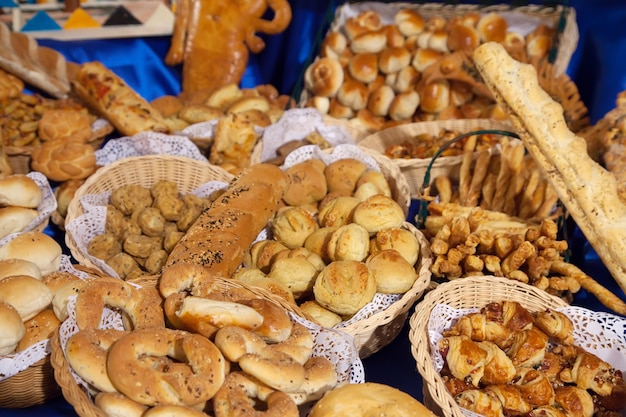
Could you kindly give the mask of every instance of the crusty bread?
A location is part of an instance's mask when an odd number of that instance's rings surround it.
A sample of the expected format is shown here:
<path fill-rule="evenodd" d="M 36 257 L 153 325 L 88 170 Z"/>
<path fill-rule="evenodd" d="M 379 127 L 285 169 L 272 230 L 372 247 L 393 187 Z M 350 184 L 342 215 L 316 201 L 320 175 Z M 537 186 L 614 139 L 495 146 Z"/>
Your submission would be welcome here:
<path fill-rule="evenodd" d="M 476 49 L 473 58 L 477 68 L 499 103 L 508 110 L 509 117 L 527 149 L 541 167 L 568 211 L 622 289 L 626 290 L 626 241 L 622 238 L 626 232 L 626 207 L 619 199 L 615 177 L 589 156 L 585 139 L 577 136 L 569 130 L 563 116 L 563 108 L 548 95 L 539 85 L 534 67 L 514 60 L 500 44 L 486 43 Z"/>

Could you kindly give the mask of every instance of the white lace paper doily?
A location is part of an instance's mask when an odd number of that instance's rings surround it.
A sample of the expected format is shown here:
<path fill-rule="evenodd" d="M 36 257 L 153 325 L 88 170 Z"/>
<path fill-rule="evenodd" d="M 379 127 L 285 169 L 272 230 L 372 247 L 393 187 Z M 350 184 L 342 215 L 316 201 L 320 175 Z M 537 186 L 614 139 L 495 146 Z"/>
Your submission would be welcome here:
<path fill-rule="evenodd" d="M 51 352 L 48 338 L 35 344 L 20 352 L 0 357 L 0 381 L 11 377 L 28 368 L 47 356 Z M 88 275 L 81 271 L 74 269 L 71 263 L 70 257 L 66 255 L 62 255 L 61 262 L 59 270 L 72 273 L 81 279 L 88 279 Z"/>
<path fill-rule="evenodd" d="M 105 233 L 107 204 L 109 204 L 111 192 L 105 192 L 97 195 L 93 194 L 82 196 L 79 201 L 82 206 L 84 213 L 71 221 L 66 225 L 66 233 L 70 234 L 76 243 L 78 250 L 95 265 L 102 271 L 111 276 L 119 278 L 118 274 L 102 260 L 94 257 L 89 254 L 87 249 L 90 241 L 96 236 Z M 200 186 L 191 192 L 200 197 L 208 197 L 216 191 L 226 188 L 229 184 L 219 181 L 210 181 Z"/>
<path fill-rule="evenodd" d="M 355 144 L 355 141 L 347 130 L 340 126 L 325 125 L 322 114 L 316 109 L 312 108 L 293 108 L 295 109 L 286 110 L 281 118 L 275 123 L 265 128 L 262 139 L 261 163 L 277 156 L 277 149 L 284 144 L 291 141 L 304 139 L 309 134 L 313 132 L 317 132 L 333 147 L 344 144 Z"/>
<path fill-rule="evenodd" d="M 33 230 L 35 229 L 47 220 L 50 216 L 57 208 L 57 201 L 52 189 L 46 176 L 39 172 L 32 171 L 25 175 L 34 180 L 41 191 L 42 195 L 42 200 L 38 207 L 37 206 L 38 215 L 23 231 L 17 232 L 6 236 L 0 240 L 0 247 L 12 240 L 21 233 Z"/>
<path fill-rule="evenodd" d="M 350 336 L 340 331 L 324 328 L 289 312 L 292 319 L 308 328 L 314 337 L 313 356 L 322 356 L 328 358 L 335 366 L 338 376 L 339 383 L 360 383 L 365 382 L 365 374 L 362 362 Z M 60 345 L 64 352 L 68 339 L 79 331 L 76 322 L 75 305 L 77 296 L 72 296 L 68 304 L 68 311 L 69 317 L 62 324 L 60 330 Z M 100 328 L 111 328 L 124 330 L 122 318 L 120 313 L 107 308 L 103 313 Z M 70 369 L 73 376 L 77 383 L 81 387 L 93 397 L 97 392 L 85 381 Z"/>
<path fill-rule="evenodd" d="M 626 319 L 605 312 L 595 312 L 581 307 L 570 306 L 554 309 L 563 313 L 572 320 L 574 327 L 573 335 L 575 344 L 588 352 L 592 353 L 622 372 L 626 371 Z M 428 324 L 428 333 L 432 360 L 437 372 L 441 372 L 445 362 L 438 349 L 439 342 L 443 337 L 443 332 L 451 327 L 454 321 L 467 314 L 480 311 L 480 308 L 462 309 L 456 309 L 444 304 L 437 304 L 431 312 Z M 479 415 L 462 408 L 463 413 L 469 417 L 475 417 Z"/>
<path fill-rule="evenodd" d="M 138 134 L 110 140 L 101 148 L 95 151 L 97 165 L 104 166 L 123 158 L 134 156 L 155 155 L 162 154 L 186 157 L 205 162 L 207 158 L 201 154 L 198 148 L 187 136 L 181 135 L 170 135 L 154 132 L 143 132 Z"/>

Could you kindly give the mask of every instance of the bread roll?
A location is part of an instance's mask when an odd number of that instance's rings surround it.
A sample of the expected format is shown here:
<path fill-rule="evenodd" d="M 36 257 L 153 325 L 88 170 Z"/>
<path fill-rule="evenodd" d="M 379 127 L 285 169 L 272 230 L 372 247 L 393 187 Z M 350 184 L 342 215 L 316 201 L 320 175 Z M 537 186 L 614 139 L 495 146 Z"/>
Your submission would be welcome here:
<path fill-rule="evenodd" d="M 330 99 L 329 105 L 329 109 L 328 111 L 330 116 L 337 119 L 348 119 L 354 117 L 355 111 L 351 108 L 342 104 L 336 96 Z"/>
<path fill-rule="evenodd" d="M 304 242 L 309 235 L 319 227 L 313 215 L 304 207 L 288 206 L 279 210 L 272 224 L 272 232 L 275 239 L 286 247 L 290 249 L 303 246 Z"/>
<path fill-rule="evenodd" d="M 311 252 L 316 254 L 326 263 L 330 262 L 330 259 L 327 248 L 328 248 L 328 242 L 333 231 L 338 228 L 334 226 L 329 226 L 327 227 L 321 227 L 315 231 L 310 234 L 307 238 L 304 243 L 304 248 Z"/>
<path fill-rule="evenodd" d="M 406 92 L 412 89 L 417 85 L 421 78 L 421 74 L 412 66 L 408 66 L 401 69 L 397 74 L 394 83 L 391 85 L 395 92 L 400 93 Z"/>
<path fill-rule="evenodd" d="M 309 417 L 331 417 L 335 416 L 368 417 L 380 416 L 391 417 L 433 417 L 437 416 L 417 400 L 405 393 L 395 388 L 382 384 L 371 382 L 357 384 L 344 384 L 326 393 L 312 408 Z"/>
<path fill-rule="evenodd" d="M 23 337 L 25 333 L 25 328 L 23 320 L 17 310 L 7 302 L 0 302 L 0 356 L 2 356 L 14 353 L 18 343 Z"/>
<path fill-rule="evenodd" d="M 395 47 L 387 48 L 380 53 L 379 55 L 380 65 L 379 63 L 380 71 L 386 74 L 397 72 L 406 67 L 411 63 L 411 54 L 406 47 L 402 46 L 403 47 Z"/>
<path fill-rule="evenodd" d="M 324 327 L 331 328 L 338 324 L 342 322 L 342 317 L 339 315 L 323 307 L 317 302 L 314 300 L 309 300 L 299 305 L 300 309 L 311 316 L 315 321 Z"/>
<path fill-rule="evenodd" d="M 359 110 L 354 118 L 349 121 L 350 124 L 358 129 L 363 130 L 367 132 L 376 132 L 382 129 L 387 119 L 383 116 L 374 115 L 371 111 L 365 108 Z"/>
<path fill-rule="evenodd" d="M 360 202 L 357 198 L 350 196 L 341 196 L 331 200 L 320 208 L 318 215 L 319 223 L 321 226 L 326 228 L 331 227 L 339 227 L 347 224 L 352 221 L 352 215 L 355 208 Z"/>
<path fill-rule="evenodd" d="M 32 156 L 31 167 L 35 170 L 40 172 L 51 180 L 58 181 L 65 181 L 75 179 L 85 179 L 96 171 L 96 160 L 94 147 L 90 144 L 77 142 L 66 142 L 63 140 L 55 140 L 46 142 L 40 146 L 33 149 Z"/>
<path fill-rule="evenodd" d="M 268 273 L 268 277 L 280 283 L 289 289 L 297 300 L 298 299 L 311 292 L 316 279 L 319 273 L 317 267 L 306 259 L 301 257 L 283 257 L 273 262 L 270 272 Z"/>
<path fill-rule="evenodd" d="M 59 288 L 68 283 L 73 282 L 80 280 L 77 276 L 69 272 L 65 271 L 57 271 L 48 274 L 42 277 L 41 281 L 52 291 L 53 295 L 56 293 Z"/>
<path fill-rule="evenodd" d="M 382 250 L 393 249 L 400 253 L 410 265 L 415 265 L 419 257 L 420 249 L 420 245 L 418 240 L 414 233 L 405 228 L 395 227 L 391 227 L 379 231 L 370 241 L 370 253 L 372 254 Z"/>
<path fill-rule="evenodd" d="M 29 320 L 43 310 L 50 306 L 52 299 L 52 293 L 40 280 L 26 275 L 17 275 L 6 278 L 0 282 L 0 300 L 9 304 L 16 309 L 23 321 Z"/>
<path fill-rule="evenodd" d="M 501 42 L 505 39 L 508 28 L 508 24 L 505 18 L 497 12 L 491 12 L 484 15 L 478 22 L 476 28 L 480 36 L 482 42 Z"/>
<path fill-rule="evenodd" d="M 414 268 L 400 253 L 393 249 L 386 249 L 370 255 L 365 262 L 368 267 L 372 272 L 376 281 L 376 292 L 386 294 L 403 294 L 411 288 L 417 278 L 417 274 Z"/>
<path fill-rule="evenodd" d="M 392 87 L 386 84 L 381 86 L 370 94 L 368 101 L 367 108 L 373 115 L 378 116 L 387 116 L 389 113 L 390 106 L 393 101 L 395 97 L 395 93 Z"/>
<path fill-rule="evenodd" d="M 305 87 L 315 95 L 323 97 L 334 97 L 337 93 L 344 81 L 344 71 L 339 61 L 329 57 L 322 57 L 309 66 L 305 72 Z"/>
<path fill-rule="evenodd" d="M 265 273 L 269 272 L 270 267 L 275 257 L 278 253 L 288 249 L 284 244 L 272 239 L 266 239 L 254 242 L 246 254 L 245 261 L 246 265 L 260 270 Z"/>
<path fill-rule="evenodd" d="M 81 280 L 76 280 L 67 282 L 53 290 L 52 288 L 53 293 L 52 306 L 54 312 L 58 319 L 62 321 L 66 320 L 69 316 L 67 309 L 67 307 L 70 297 L 76 296 L 86 284 L 89 280 Z"/>
<path fill-rule="evenodd" d="M 447 45 L 450 51 L 473 51 L 480 43 L 480 36 L 475 27 L 459 23 L 451 25 L 447 41 Z"/>
<path fill-rule="evenodd" d="M 19 275 L 24 275 L 31 276 L 38 279 L 42 278 L 41 272 L 38 266 L 34 263 L 30 261 L 22 259 L 15 258 L 11 258 L 0 261 L 0 280 L 10 276 Z"/>
<path fill-rule="evenodd" d="M 420 33 L 424 30 L 425 26 L 425 22 L 423 17 L 418 11 L 409 9 L 402 9 L 398 11 L 394 17 L 394 22 L 400 32 L 405 36 L 411 36 L 416 35 Z"/>
<path fill-rule="evenodd" d="M 438 113 L 445 109 L 450 104 L 450 84 L 448 80 L 443 79 L 425 85 L 420 93 L 421 101 L 418 107 L 423 111 L 429 113 Z"/>
<path fill-rule="evenodd" d="M 421 99 L 420 95 L 414 90 L 410 90 L 406 92 L 397 94 L 394 98 L 389 107 L 389 117 L 393 120 L 399 121 L 411 119 L 420 105 Z"/>
<path fill-rule="evenodd" d="M 13 206 L 8 207 L 0 207 L 0 239 L 1 239 L 11 234 L 20 232 L 26 229 L 38 216 L 38 211 L 35 209 Z"/>
<path fill-rule="evenodd" d="M 330 32 L 324 39 L 320 51 L 320 56 L 334 59 L 338 60 L 341 54 L 347 49 L 348 41 L 345 35 L 339 32 Z"/>
<path fill-rule="evenodd" d="M 37 208 L 43 199 L 42 191 L 34 180 L 26 175 L 18 174 L 13 174 L 0 179 L 0 206 L 15 206 L 29 208 Z"/>
<path fill-rule="evenodd" d="M 48 340 L 60 325 L 61 321 L 56 316 L 54 312 L 50 307 L 42 311 L 24 323 L 25 327 L 25 334 L 16 347 L 16 352 L 24 350 L 35 344 L 45 340 Z"/>
<path fill-rule="evenodd" d="M 377 77 L 379 68 L 377 55 L 373 53 L 357 53 L 349 59 L 347 68 L 351 76 L 356 80 L 365 84 L 373 82 Z"/>
<path fill-rule="evenodd" d="M 387 38 L 387 47 L 401 47 L 405 46 L 406 41 L 405 36 L 399 29 L 397 25 L 393 24 L 383 26 L 382 30 L 385 34 Z"/>
<path fill-rule="evenodd" d="M 327 165 L 324 174 L 325 174 L 329 193 L 334 192 L 344 193 L 344 195 L 348 195 L 352 194 L 356 187 L 356 184 L 360 176 L 367 170 L 367 166 L 360 160 L 353 158 L 342 158 Z"/>
<path fill-rule="evenodd" d="M 427 68 L 436 63 L 444 56 L 441 52 L 426 47 L 417 49 L 414 55 L 411 63 L 414 68 L 420 73 L 424 72 Z"/>
<path fill-rule="evenodd" d="M 376 291 L 376 282 L 373 274 L 363 262 L 355 261 L 335 261 L 326 266 L 318 275 L 313 286 L 313 291 L 317 302 L 324 307 L 342 316 L 349 316 L 354 314 L 368 303 L 372 301 Z"/>
<path fill-rule="evenodd" d="M 132 400 L 126 396 L 118 392 L 106 392 L 102 391 L 97 393 L 94 399 L 94 404 L 103 411 L 106 416 L 115 417 L 141 417 L 148 408 L 148 407 Z"/>
<path fill-rule="evenodd" d="M 368 31 L 358 35 L 354 38 L 350 44 L 350 48 L 355 54 L 362 53 L 380 53 L 386 46 L 387 39 L 384 31 L 380 30 Z"/>
<path fill-rule="evenodd" d="M 322 199 L 327 193 L 327 186 L 324 174 L 325 165 L 322 160 L 314 159 L 310 159 L 287 168 L 286 172 L 289 177 L 289 184 L 284 194 L 283 199 L 288 205 L 295 206 L 316 203 Z"/>
<path fill-rule="evenodd" d="M 375 195 L 364 201 L 358 204 L 353 213 L 353 222 L 362 226 L 370 233 L 376 233 L 384 229 L 395 227 L 401 227 L 405 220 L 405 215 L 401 206 L 394 200 L 390 197 L 382 195 Z"/>
<path fill-rule="evenodd" d="M 363 261 L 367 256 L 369 252 L 369 233 L 364 227 L 354 223 L 350 223 L 337 228 L 332 232 L 328 240 L 327 251 L 329 258 L 333 261 L 346 261 L 350 260 L 359 261 Z"/>
<path fill-rule="evenodd" d="M 15 238 L 6 244 L 0 247 L 0 260 L 15 258 L 26 260 L 36 264 L 43 275 L 53 272 L 58 270 L 61 262 L 62 248 L 53 238 L 43 232 L 35 231 L 31 231 L 20 234 Z"/>
<path fill-rule="evenodd" d="M 354 111 L 357 111 L 366 107 L 369 94 L 368 88 L 365 84 L 354 79 L 348 79 L 340 86 L 337 92 L 337 98 L 341 104 L 348 107 Z"/>

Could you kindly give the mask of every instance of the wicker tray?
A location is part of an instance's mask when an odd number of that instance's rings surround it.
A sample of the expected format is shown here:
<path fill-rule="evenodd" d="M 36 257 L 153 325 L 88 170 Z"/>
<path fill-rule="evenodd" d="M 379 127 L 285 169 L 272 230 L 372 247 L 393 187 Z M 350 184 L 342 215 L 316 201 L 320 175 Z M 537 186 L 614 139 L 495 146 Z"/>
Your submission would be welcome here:
<path fill-rule="evenodd" d="M 418 371 L 423 379 L 424 403 L 438 415 L 448 417 L 464 417 L 461 409 L 448 392 L 439 373 L 435 369 L 430 352 L 427 328 L 430 314 L 436 304 L 445 304 L 457 309 L 477 307 L 481 307 L 488 303 L 506 300 L 516 301 L 531 312 L 569 306 L 566 302 L 534 287 L 504 278 L 488 276 L 478 276 L 459 279 L 441 284 L 425 295 L 424 299 L 416 305 L 415 311 L 409 321 L 410 326 L 409 337 L 411 345 L 411 352 L 416 362 Z"/>
<path fill-rule="evenodd" d="M 79 200 L 82 196 L 101 193 L 114 190 L 122 185 L 132 184 L 148 187 L 160 180 L 166 179 L 176 182 L 181 193 L 188 193 L 201 185 L 210 181 L 219 181 L 228 182 L 234 177 L 224 170 L 208 163 L 189 158 L 167 155 L 148 155 L 143 156 L 124 158 L 110 164 L 98 170 L 78 189 L 69 205 L 65 223 L 66 227 L 72 221 L 85 213 Z M 99 269 L 79 247 L 71 233 L 66 233 L 65 242 L 76 261 L 85 266 Z"/>
<path fill-rule="evenodd" d="M 58 330 L 51 339 L 51 361 L 54 371 L 54 377 L 64 397 L 74 408 L 77 414 L 82 417 L 107 417 L 104 412 L 95 406 L 91 397 L 76 381 L 71 371 L 61 346 L 60 334 Z M 231 280 L 220 278 L 215 278 L 219 288 L 225 291 L 232 289 L 237 289 L 241 288 L 249 290 L 259 298 L 266 299 L 278 304 L 289 313 L 311 321 L 310 317 L 295 305 L 287 302 L 263 289 L 250 286 L 238 280 Z M 357 359 L 352 364 L 352 370 L 355 374 L 349 378 L 358 378 L 365 379 L 362 375 L 362 363 Z M 157 281 L 157 277 L 146 277 L 132 282 L 144 286 L 156 285 Z"/>
<path fill-rule="evenodd" d="M 413 137 L 421 134 L 438 135 L 444 129 L 455 131 L 461 134 L 486 129 L 507 131 L 512 129 L 511 125 L 507 122 L 485 119 L 457 119 L 437 121 L 421 122 L 406 124 L 386 129 L 368 136 L 358 142 L 358 146 L 383 154 L 388 146 L 401 144 Z M 392 163 L 396 164 L 409 184 L 411 198 L 420 199 L 425 176 L 432 158 L 414 159 L 391 159 Z M 430 179 L 442 175 L 447 175 L 453 178 L 457 176 L 463 157 L 462 155 L 455 156 L 439 157 L 435 160 L 430 169 Z"/>

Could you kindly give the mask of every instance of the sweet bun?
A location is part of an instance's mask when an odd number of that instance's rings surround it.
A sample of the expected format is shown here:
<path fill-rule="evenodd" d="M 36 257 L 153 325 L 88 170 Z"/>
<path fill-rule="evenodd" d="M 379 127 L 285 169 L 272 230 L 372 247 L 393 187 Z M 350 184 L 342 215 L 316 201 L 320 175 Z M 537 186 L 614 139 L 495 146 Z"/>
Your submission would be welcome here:
<path fill-rule="evenodd" d="M 349 59 L 347 68 L 350 75 L 356 80 L 366 84 L 374 81 L 378 74 L 379 69 L 378 56 L 373 53 L 357 53 Z"/>
<path fill-rule="evenodd" d="M 384 125 L 385 121 L 385 116 L 374 115 L 371 111 L 365 108 L 359 110 L 354 118 L 349 121 L 351 125 L 356 127 L 367 132 L 375 132 L 382 129 Z"/>
<path fill-rule="evenodd" d="M 359 261 L 363 261 L 367 256 L 369 252 L 369 233 L 365 228 L 355 223 L 350 223 L 337 228 L 332 232 L 328 240 L 327 251 L 329 258 L 333 261 L 346 261 L 350 260 Z"/>
<path fill-rule="evenodd" d="M 24 275 L 31 276 L 38 279 L 42 279 L 42 275 L 40 270 L 38 266 L 34 263 L 30 261 L 22 259 L 15 258 L 11 258 L 0 261 L 0 280 L 10 276 L 17 275 Z"/>
<path fill-rule="evenodd" d="M 412 264 L 409 264 L 406 260 L 400 253 L 393 249 L 385 249 L 369 256 L 365 262 L 369 269 L 373 272 L 376 282 L 376 292 L 387 294 L 400 294 L 404 293 L 410 289 L 417 278 L 416 272 Z"/>
<path fill-rule="evenodd" d="M 369 31 L 381 29 L 382 21 L 380 15 L 376 11 L 370 10 L 360 12 L 357 16 L 355 16 L 348 18 L 345 23 L 344 28 L 348 37 L 352 40 L 359 35 Z"/>
<path fill-rule="evenodd" d="M 436 63 L 443 57 L 442 53 L 433 49 L 427 48 L 418 48 L 415 52 L 413 59 L 411 63 L 414 68 L 420 73 L 424 72 L 427 68 Z"/>
<path fill-rule="evenodd" d="M 425 23 L 424 19 L 420 13 L 415 10 L 407 9 L 403 9 L 398 11 L 394 17 L 394 22 L 399 31 L 405 36 L 411 36 L 416 35 L 422 32 L 425 27 Z"/>
<path fill-rule="evenodd" d="M 314 300 L 309 300 L 299 305 L 300 309 L 309 315 L 318 323 L 324 327 L 331 328 L 343 321 L 342 320 L 342 317 L 339 315 L 323 307 L 317 302 Z"/>
<path fill-rule="evenodd" d="M 24 337 L 25 331 L 24 323 L 18 311 L 11 305 L 5 302 L 0 302 L 0 356 L 14 353 L 19 341 Z"/>
<path fill-rule="evenodd" d="M 370 382 L 355 384 L 351 383 L 342 385 L 326 393 L 313 407 L 308 416 L 313 417 L 331 417 L 336 416 L 367 417 L 379 416 L 392 417 L 435 417 L 436 415 L 429 410 L 421 403 L 409 395 L 395 388 L 383 384 Z"/>
<path fill-rule="evenodd" d="M 45 275 L 58 270 L 61 262 L 62 248 L 53 238 L 42 232 L 36 231 L 31 231 L 20 234 L 11 241 L 0 247 L 0 260 L 15 258 L 31 261 L 38 266 L 42 275 Z"/>
<path fill-rule="evenodd" d="M 58 290 L 59 288 L 66 284 L 71 282 L 75 282 L 81 280 L 77 276 L 69 272 L 65 271 L 58 271 L 47 274 L 40 279 L 52 292 L 54 295 Z"/>
<path fill-rule="evenodd" d="M 409 65 L 411 62 L 411 53 L 406 47 L 403 46 L 399 47 L 388 47 L 379 54 L 379 63 L 380 71 L 386 74 L 390 73 L 394 73 Z"/>
<path fill-rule="evenodd" d="M 305 72 L 305 84 L 308 90 L 315 95 L 325 97 L 331 97 L 335 96 L 342 85 L 344 81 L 344 71 L 339 61 L 335 59 L 327 57 L 322 57 L 310 65 Z"/>
<path fill-rule="evenodd" d="M 34 180 L 26 175 L 18 174 L 13 174 L 1 179 L 0 180 L 0 206 L 15 206 L 29 208 L 37 208 L 43 199 L 42 191 Z"/>
<path fill-rule="evenodd" d="M 481 17 L 477 24 L 476 28 L 480 36 L 481 42 L 501 42 L 505 39 L 508 28 L 508 24 L 505 18 L 497 12 L 490 12 Z"/>
<path fill-rule="evenodd" d="M 342 104 L 337 97 L 332 97 L 329 102 L 329 107 L 328 114 L 334 118 L 339 119 L 348 119 L 354 117 L 355 111 L 351 108 Z"/>
<path fill-rule="evenodd" d="M 274 261 L 267 277 L 281 283 L 285 286 L 292 292 L 295 299 L 299 299 L 310 292 L 319 273 L 318 268 L 306 259 L 301 257 L 283 257 Z"/>
<path fill-rule="evenodd" d="M 403 68 L 398 72 L 392 85 L 394 91 L 399 93 L 406 92 L 414 88 L 421 79 L 421 74 L 412 66 L 408 66 Z"/>
<path fill-rule="evenodd" d="M 46 285 L 39 280 L 30 276 L 22 275 L 16 275 L 3 279 L 0 283 L 0 301 L 6 302 L 16 309 L 23 321 L 29 320 L 35 316 L 40 312 L 50 306 L 53 297 L 51 292 Z"/>
<path fill-rule="evenodd" d="M 24 230 L 37 218 L 39 213 L 36 209 L 14 206 L 10 206 L 8 207 L 0 207 L 0 239 L 1 239 L 11 234 L 20 232 Z"/>
<path fill-rule="evenodd" d="M 426 84 L 420 93 L 421 101 L 419 107 L 421 110 L 427 113 L 439 113 L 449 105 L 450 101 L 450 84 L 448 80 L 443 79 Z"/>
<path fill-rule="evenodd" d="M 392 120 L 399 121 L 411 119 L 420 105 L 421 99 L 420 95 L 414 90 L 410 90 L 403 93 L 397 93 L 390 105 L 388 115 Z"/>
<path fill-rule="evenodd" d="M 283 196 L 283 200 L 289 205 L 294 206 L 316 203 L 322 199 L 327 194 L 327 186 L 324 174 L 325 164 L 321 160 L 313 158 L 294 165 L 288 168 L 286 172 L 289 177 L 289 184 Z"/>
<path fill-rule="evenodd" d="M 358 199 L 352 196 L 345 195 L 333 199 L 329 201 L 321 207 L 318 214 L 319 223 L 323 228 L 334 227 L 344 226 L 352 221 L 352 214 L 355 208 L 360 202 Z"/>
<path fill-rule="evenodd" d="M 342 53 L 347 49 L 348 41 L 345 35 L 339 32 L 330 32 L 324 39 L 321 47 L 320 54 L 322 57 L 326 57 L 338 60 Z"/>
<path fill-rule="evenodd" d="M 89 140 L 92 134 L 91 123 L 89 115 L 86 111 L 68 108 L 62 109 L 49 109 L 44 112 L 38 124 L 38 135 L 44 141 L 59 139 L 68 140 L 75 140 L 81 142 L 85 142 Z"/>
<path fill-rule="evenodd" d="M 353 222 L 362 226 L 370 233 L 376 233 L 384 229 L 395 227 L 401 227 L 405 220 L 405 215 L 402 208 L 393 198 L 383 195 L 374 195 L 356 206 L 353 213 Z"/>
<path fill-rule="evenodd" d="M 394 24 L 390 24 L 383 27 L 382 30 L 385 34 L 387 38 L 387 47 L 400 47 L 404 46 L 406 41 L 405 36 L 399 29 L 397 25 Z"/>
<path fill-rule="evenodd" d="M 391 197 L 392 195 L 391 189 L 387 180 L 383 173 L 379 171 L 373 170 L 369 170 L 362 174 L 359 178 L 356 185 L 357 189 L 355 192 L 362 186 L 367 183 L 372 184 L 379 190 L 381 194 Z"/>
<path fill-rule="evenodd" d="M 368 31 L 358 35 L 354 38 L 350 44 L 350 48 L 354 54 L 363 53 L 374 53 L 376 54 L 380 52 L 386 47 L 387 39 L 385 32 L 381 30 L 377 30 L 375 31 Z"/>
<path fill-rule="evenodd" d="M 370 242 L 370 254 L 372 254 L 382 250 L 393 249 L 400 253 L 410 265 L 415 265 L 419 257 L 420 249 L 420 245 L 418 239 L 412 232 L 407 229 L 398 227 L 392 227 L 378 231 Z"/>
<path fill-rule="evenodd" d="M 339 88 L 337 92 L 337 97 L 340 103 L 348 107 L 354 111 L 357 111 L 366 107 L 369 94 L 369 89 L 365 84 L 354 79 L 347 79 Z"/>
<path fill-rule="evenodd" d="M 118 392 L 108 392 L 100 391 L 94 398 L 94 403 L 99 409 L 103 411 L 106 416 L 115 417 L 139 417 L 143 416 L 148 407 L 137 402 Z"/>
<path fill-rule="evenodd" d="M 320 113 L 324 114 L 328 114 L 330 110 L 330 100 L 328 97 L 316 96 L 312 96 L 307 101 L 307 107 L 311 107 L 317 109 Z"/>
<path fill-rule="evenodd" d="M 457 23 L 450 26 L 447 42 L 447 46 L 450 51 L 473 51 L 480 43 L 480 36 L 475 27 L 466 25 L 461 23 Z"/>
<path fill-rule="evenodd" d="M 324 174 L 325 174 L 329 193 L 334 192 L 342 193 L 345 195 L 349 195 L 355 190 L 357 181 L 362 174 L 367 171 L 367 166 L 360 160 L 353 158 L 343 158 L 327 164 Z"/>
<path fill-rule="evenodd" d="M 384 84 L 375 90 L 371 93 L 368 100 L 367 109 L 375 116 L 386 116 L 389 112 L 389 108 L 392 102 L 395 97 L 395 93 L 392 87 L 388 85 Z"/>
<path fill-rule="evenodd" d="M 73 179 L 83 179 L 88 177 L 96 171 L 96 159 L 94 147 L 90 144 L 77 142 L 67 142 L 63 140 L 46 141 L 40 146 L 34 148 L 31 157 L 32 157 L 31 166 L 33 170 L 38 171 L 45 175 L 49 179 L 55 181 L 65 181 Z"/>
<path fill-rule="evenodd" d="M 376 291 L 376 282 L 373 274 L 363 262 L 355 261 L 336 261 L 330 263 L 320 272 L 315 281 L 313 288 L 315 299 L 320 305 L 342 316 L 349 316 L 354 314 L 373 299 Z"/>
<path fill-rule="evenodd" d="M 26 331 L 24 336 L 17 345 L 16 350 L 18 352 L 24 350 L 37 343 L 49 339 L 58 327 L 60 326 L 61 322 L 56 316 L 53 310 L 49 308 L 43 310 L 33 317 L 24 323 Z"/>
<path fill-rule="evenodd" d="M 286 206 L 278 211 L 276 217 L 273 221 L 271 227 L 274 238 L 283 245 L 290 249 L 302 246 L 306 238 L 315 230 L 319 227 L 314 217 L 309 211 L 302 207 L 292 206 Z"/>
<path fill-rule="evenodd" d="M 448 32 L 443 29 L 439 29 L 432 32 L 432 34 L 428 40 L 428 48 L 441 52 L 446 54 L 449 53 L 448 46 Z"/>

